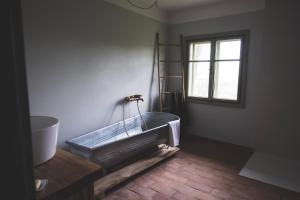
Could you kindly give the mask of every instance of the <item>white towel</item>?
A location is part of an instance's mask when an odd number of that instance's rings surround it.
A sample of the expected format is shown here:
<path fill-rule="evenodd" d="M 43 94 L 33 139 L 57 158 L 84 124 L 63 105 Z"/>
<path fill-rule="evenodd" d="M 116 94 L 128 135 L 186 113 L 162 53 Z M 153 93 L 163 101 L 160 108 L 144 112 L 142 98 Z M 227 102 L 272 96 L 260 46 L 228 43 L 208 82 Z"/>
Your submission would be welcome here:
<path fill-rule="evenodd" d="M 173 147 L 177 146 L 179 145 L 180 135 L 180 120 L 176 120 L 174 121 L 168 122 L 169 126 L 169 145 Z"/>

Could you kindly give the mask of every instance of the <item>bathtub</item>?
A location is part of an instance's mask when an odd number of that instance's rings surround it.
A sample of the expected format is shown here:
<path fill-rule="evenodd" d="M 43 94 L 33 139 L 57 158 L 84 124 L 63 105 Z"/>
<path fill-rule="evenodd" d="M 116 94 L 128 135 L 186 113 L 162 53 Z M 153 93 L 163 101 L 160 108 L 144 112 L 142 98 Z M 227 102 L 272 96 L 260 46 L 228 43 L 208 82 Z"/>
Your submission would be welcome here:
<path fill-rule="evenodd" d="M 147 126 L 147 131 L 139 115 L 125 120 L 126 127 L 128 134 L 128 136 L 125 131 L 123 121 L 111 125 L 91 132 L 65 142 L 69 145 L 71 152 L 79 155 L 99 164 L 108 171 L 118 165 L 128 160 L 136 157 L 148 150 L 157 148 L 159 144 L 168 144 L 169 130 L 168 122 L 178 120 L 178 116 L 169 113 L 157 112 L 150 112 L 142 114 Z"/>

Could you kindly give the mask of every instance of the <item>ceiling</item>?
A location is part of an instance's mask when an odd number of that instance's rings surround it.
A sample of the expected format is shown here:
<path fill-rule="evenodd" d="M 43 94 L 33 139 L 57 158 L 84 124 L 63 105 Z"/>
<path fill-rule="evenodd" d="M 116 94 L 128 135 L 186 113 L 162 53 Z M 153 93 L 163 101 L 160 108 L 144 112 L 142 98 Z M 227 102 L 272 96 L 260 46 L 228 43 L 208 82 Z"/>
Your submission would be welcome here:
<path fill-rule="evenodd" d="M 232 1 L 230 0 L 157 0 L 157 3 L 159 8 L 167 11 L 178 10 L 191 7 L 197 6 L 201 6 L 211 4 L 218 3 L 226 1 Z"/>
<path fill-rule="evenodd" d="M 131 11 L 154 19 L 165 23 L 174 24 L 206 19 L 239 14 L 262 10 L 265 8 L 265 0 L 103 0 L 107 2 Z M 157 6 L 152 6 L 155 1 L 157 4 Z M 140 9 L 142 8 L 146 8 L 149 7 L 149 9 Z"/>

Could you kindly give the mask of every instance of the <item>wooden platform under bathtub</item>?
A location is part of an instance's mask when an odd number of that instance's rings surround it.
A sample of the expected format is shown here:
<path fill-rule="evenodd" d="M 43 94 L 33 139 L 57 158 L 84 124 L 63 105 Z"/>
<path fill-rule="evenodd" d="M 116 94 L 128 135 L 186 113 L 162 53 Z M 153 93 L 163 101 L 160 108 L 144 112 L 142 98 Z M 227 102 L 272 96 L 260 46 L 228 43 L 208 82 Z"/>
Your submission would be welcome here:
<path fill-rule="evenodd" d="M 180 150 L 179 148 L 175 147 L 170 147 L 168 148 L 163 148 L 140 159 L 131 164 L 124 167 L 105 176 L 98 180 L 94 183 L 95 196 L 96 200 L 101 198 L 105 196 L 105 192 L 121 183 L 126 181 L 131 178 L 147 169 L 164 160 L 170 157 Z"/>

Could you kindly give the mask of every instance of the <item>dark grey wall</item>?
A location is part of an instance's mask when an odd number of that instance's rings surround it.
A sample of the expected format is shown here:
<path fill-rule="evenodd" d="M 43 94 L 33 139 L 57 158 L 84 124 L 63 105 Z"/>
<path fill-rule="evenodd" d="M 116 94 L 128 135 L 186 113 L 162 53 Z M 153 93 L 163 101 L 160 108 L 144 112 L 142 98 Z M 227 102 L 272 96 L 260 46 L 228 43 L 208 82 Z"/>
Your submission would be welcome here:
<path fill-rule="evenodd" d="M 125 96 L 137 93 L 144 95 L 145 101 L 142 105 L 142 112 L 153 109 L 154 101 L 157 97 L 157 82 L 156 75 L 153 71 L 153 56 L 155 32 L 165 33 L 165 25 L 148 18 L 111 5 L 100 0 L 92 0 L 88 1 L 80 0 L 23 0 L 23 12 L 26 60 L 29 91 L 31 115 L 47 115 L 57 117 L 61 122 L 58 140 L 59 146 L 63 146 L 66 140 L 120 120 L 122 115 L 122 107 L 116 103 Z M 127 109 L 127 116 L 136 114 L 136 104 Z"/>
<path fill-rule="evenodd" d="M 236 108 L 203 104 L 188 102 L 188 111 L 190 122 L 189 126 L 187 126 L 187 133 L 198 135 L 210 138 L 237 144 L 247 146 L 253 147 L 255 139 L 255 121 L 259 111 L 256 108 L 258 97 L 257 90 L 260 86 L 260 82 L 256 79 L 259 72 L 260 74 L 262 49 L 264 12 L 261 11 L 244 14 L 222 17 L 213 19 L 203 20 L 193 22 L 170 25 L 169 30 L 170 39 L 174 40 L 178 39 L 180 32 L 185 36 L 224 32 L 249 29 L 250 31 L 250 42 L 248 60 L 247 82 L 246 95 L 246 106 L 243 108 Z M 170 87 L 177 87 L 174 82 Z"/>
<path fill-rule="evenodd" d="M 258 110 L 259 114 L 257 115 L 258 119 L 256 134 L 257 150 L 266 152 L 273 153 L 287 157 L 300 159 L 300 130 L 299 125 L 300 119 L 299 115 L 300 107 L 300 89 L 299 91 L 300 80 L 299 76 L 300 70 L 299 50 L 300 42 L 299 38 L 300 34 L 300 30 L 299 23 L 300 15 L 299 11 L 300 7 L 300 2 L 295 0 L 288 0 L 284 1 L 278 0 L 268 0 L 266 6 L 266 10 L 265 29 L 263 47 L 264 45 L 263 58 L 263 64 L 258 74 L 261 84 L 257 89 L 257 95 L 259 99 Z"/>
<path fill-rule="evenodd" d="M 255 148 L 256 150 L 278 155 L 293 159 L 300 159 L 300 134 L 299 125 L 300 119 L 299 114 L 300 108 L 299 104 L 300 96 L 298 87 L 300 83 L 299 74 L 300 70 L 299 55 L 299 22 L 300 16 L 299 11 L 300 5 L 299 1 L 291 0 L 286 1 L 276 0 L 268 0 L 265 11 L 262 11 L 239 15 L 199 21 L 173 25 L 170 26 L 170 39 L 175 41 L 180 33 L 187 35 L 196 35 L 222 32 L 245 29 L 250 29 L 250 46 L 248 58 L 246 100 L 246 104 L 245 108 L 237 108 L 199 104 L 188 102 L 188 110 L 190 117 L 190 124 L 187 128 L 188 133 Z M 177 87 L 174 83 L 170 87 Z"/>

